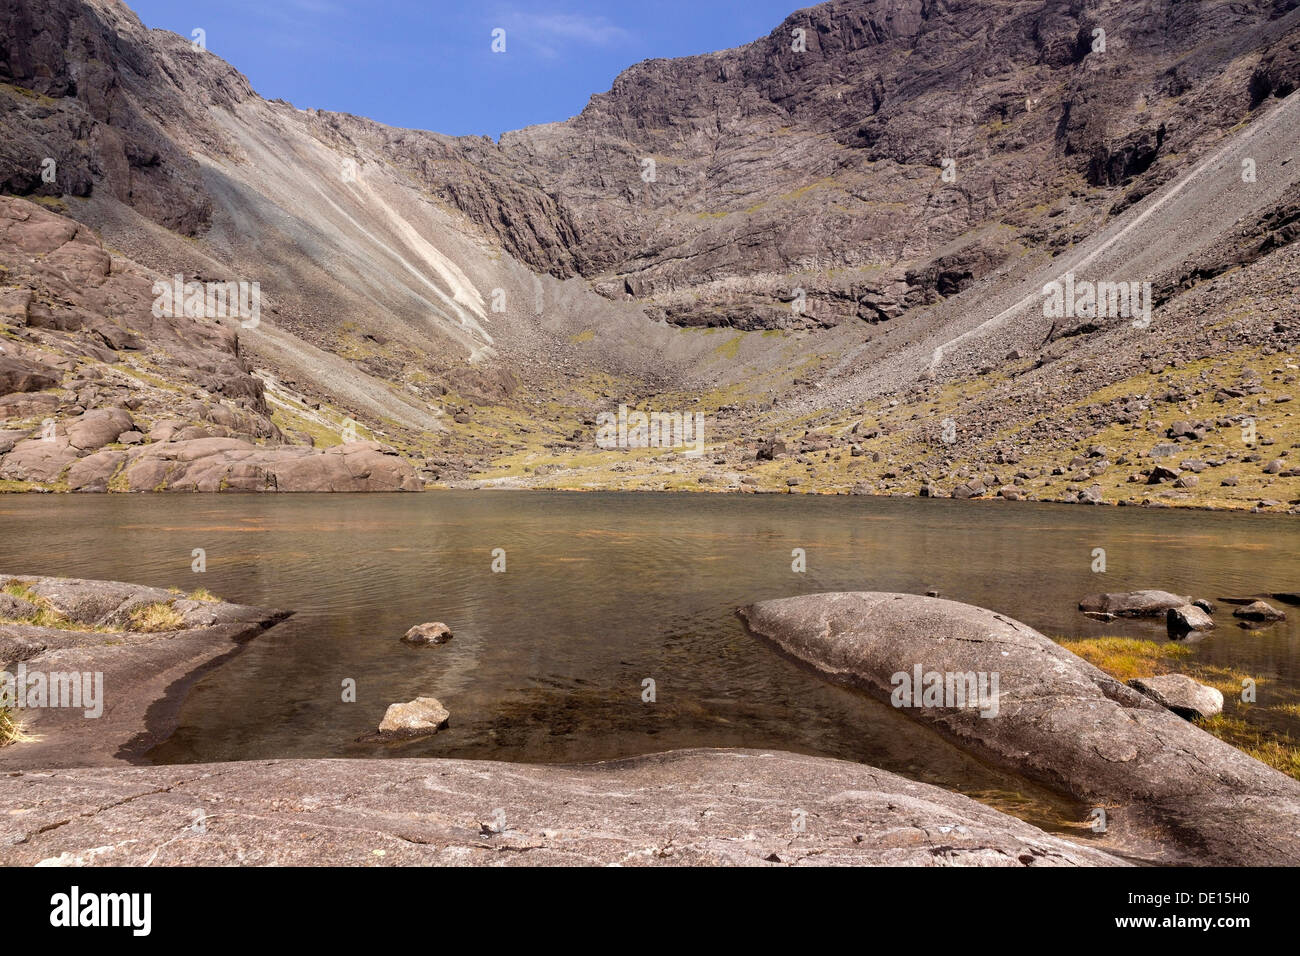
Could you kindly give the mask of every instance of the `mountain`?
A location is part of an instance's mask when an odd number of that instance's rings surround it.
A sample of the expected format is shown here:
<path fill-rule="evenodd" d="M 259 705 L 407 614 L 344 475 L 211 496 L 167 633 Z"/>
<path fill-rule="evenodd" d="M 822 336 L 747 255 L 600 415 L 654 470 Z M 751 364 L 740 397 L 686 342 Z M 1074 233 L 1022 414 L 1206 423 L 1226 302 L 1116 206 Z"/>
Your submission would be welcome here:
<path fill-rule="evenodd" d="M 517 486 L 798 490 L 1007 497 L 1285 507 L 1300 497 L 1286 454 L 1300 439 L 1286 400 L 1296 379 L 1300 62 L 1300 6 L 1296 0 L 1097 2 L 1078 0 L 836 0 L 794 13 L 767 36 L 733 51 L 633 65 L 573 119 L 487 139 L 447 137 L 261 99 L 237 70 L 181 37 L 148 29 L 118 0 L 0 0 L 0 180 L 7 219 L 104 243 L 109 275 L 259 283 L 264 311 L 254 327 L 229 321 L 215 380 L 149 330 L 147 288 L 127 303 L 84 303 L 28 267 L 22 246 L 3 249 L 5 300 L 38 303 L 6 309 L 3 333 L 34 367 L 42 350 L 72 364 L 33 380 L 59 430 L 100 407 L 73 387 L 90 367 L 139 399 L 132 428 L 145 437 L 102 482 L 123 489 L 160 422 L 253 447 L 213 450 L 206 488 L 249 455 L 326 463 L 357 429 L 375 454 L 414 466 L 383 481 Z M 702 416 L 707 452 L 600 448 L 600 425 L 620 406 Z M 1150 296 L 1147 318 L 1045 307 L 1044 287 L 1079 283 Z M 8 449 L 0 476 L 18 486 L 70 487 L 67 471 L 36 470 Z M 31 413 L 3 425 L 15 450 L 40 423 Z M 299 487 L 260 465 L 263 487 Z M 116 348 L 101 333 L 111 324 L 135 346 Z M 178 467 L 149 487 L 191 483 Z M 187 336 L 210 320 L 171 320 Z"/>

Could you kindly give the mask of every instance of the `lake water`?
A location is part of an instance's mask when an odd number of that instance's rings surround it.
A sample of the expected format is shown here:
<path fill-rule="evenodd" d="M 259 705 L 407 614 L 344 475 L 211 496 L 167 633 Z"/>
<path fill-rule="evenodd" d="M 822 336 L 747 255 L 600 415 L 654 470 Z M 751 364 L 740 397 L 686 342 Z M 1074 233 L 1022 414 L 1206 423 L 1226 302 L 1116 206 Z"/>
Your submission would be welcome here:
<path fill-rule="evenodd" d="M 827 590 L 941 591 L 942 596 L 999 610 L 1056 637 L 1122 634 L 1164 640 L 1163 624 L 1089 621 L 1076 611 L 1077 600 L 1090 591 L 1156 587 L 1213 599 L 1300 590 L 1300 525 L 1286 516 L 859 497 L 582 494 L 483 491 L 414 495 L 0 496 L 0 571 L 99 578 L 210 591 L 230 601 L 292 609 L 296 614 L 201 680 L 184 704 L 179 731 L 151 755 L 158 762 L 340 756 L 446 756 L 538 762 L 577 762 L 695 746 L 773 748 L 861 761 L 968 793 L 1052 829 L 1088 811 L 969 758 L 881 703 L 818 679 L 747 635 L 733 611 L 760 599 Z M 1241 631 L 1221 605 L 1217 630 L 1197 645 L 1198 659 L 1258 674 L 1274 702 L 1300 702 L 1300 616 L 1258 632 Z M 435 696 L 452 712 L 451 727 L 435 737 L 396 745 L 357 741 L 376 727 L 389 703 Z M 456 638 L 441 647 L 409 648 L 398 641 L 410 625 L 446 621 Z M 1274 727 L 1300 737 L 1300 719 L 1273 715 Z M 190 570 L 195 548 L 206 551 L 206 574 Z M 1092 572 L 1096 547 L 1106 549 L 1107 573 Z M 793 549 L 806 551 L 806 574 L 792 571 Z M 342 701 L 345 679 L 356 681 L 357 703 Z M 505 551 L 506 572 L 492 572 L 495 548 Z M 655 702 L 642 701 L 645 679 L 655 681 Z"/>

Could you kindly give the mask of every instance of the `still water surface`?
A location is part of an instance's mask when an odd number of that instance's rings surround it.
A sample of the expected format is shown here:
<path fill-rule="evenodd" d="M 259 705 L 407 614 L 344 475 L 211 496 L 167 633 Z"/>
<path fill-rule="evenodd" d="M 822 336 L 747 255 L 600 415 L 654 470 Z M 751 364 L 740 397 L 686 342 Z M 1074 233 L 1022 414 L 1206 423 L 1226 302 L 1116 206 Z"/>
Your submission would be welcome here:
<path fill-rule="evenodd" d="M 999 610 L 1056 637 L 1113 633 L 1164 640 L 1162 624 L 1093 623 L 1076 611 L 1078 598 L 1091 591 L 1154 587 L 1211 598 L 1300 590 L 1300 525 L 1285 516 L 852 497 L 439 492 L 420 495 L 186 496 L 0 496 L 0 571 L 90 577 L 211 591 L 230 601 L 292 609 L 297 613 L 201 680 L 184 704 L 179 731 L 151 755 L 158 763 L 296 756 L 441 756 L 570 763 L 694 746 L 774 748 L 861 761 L 968 793 L 1048 827 L 1086 818 L 1086 811 L 970 759 L 878 702 L 816 678 L 748 636 L 733 611 L 755 600 L 825 590 L 941 591 L 942 596 Z M 1197 645 L 1197 658 L 1261 676 L 1281 703 L 1300 701 L 1300 615 L 1256 633 L 1238 629 L 1221 606 L 1218 630 Z M 397 745 L 357 742 L 376 727 L 389 703 L 434 695 L 452 712 L 451 727 L 434 738 Z M 408 648 L 398 638 L 415 622 L 449 623 L 456 639 L 440 648 Z M 1272 716 L 1276 728 L 1300 737 L 1300 719 Z M 206 550 L 207 573 L 190 571 L 194 548 Z M 792 572 L 792 549 L 806 550 L 807 573 Z M 506 573 L 492 573 L 493 549 L 505 549 Z M 343 680 L 356 680 L 358 702 L 342 701 Z M 1106 550 L 1107 573 L 1092 572 L 1095 548 Z M 656 702 L 641 700 L 646 678 L 655 680 Z"/>

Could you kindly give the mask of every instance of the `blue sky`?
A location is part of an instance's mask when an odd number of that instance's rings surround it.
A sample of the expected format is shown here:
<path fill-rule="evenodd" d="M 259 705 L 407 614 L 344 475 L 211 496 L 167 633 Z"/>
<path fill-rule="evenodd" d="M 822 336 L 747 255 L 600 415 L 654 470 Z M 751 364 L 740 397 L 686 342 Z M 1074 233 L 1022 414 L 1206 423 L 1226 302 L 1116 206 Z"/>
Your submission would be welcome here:
<path fill-rule="evenodd" d="M 195 28 L 205 29 L 207 48 L 247 75 L 258 93 L 269 99 L 284 98 L 295 105 L 355 113 L 395 126 L 490 136 L 532 124 L 565 119 L 581 111 L 592 94 L 607 90 L 620 71 L 644 58 L 680 56 L 734 47 L 766 35 L 807 0 L 520 0 L 511 3 L 486 0 L 126 0 L 146 25 L 190 36 Z M 505 29 L 506 53 L 492 53 L 492 30 Z"/>

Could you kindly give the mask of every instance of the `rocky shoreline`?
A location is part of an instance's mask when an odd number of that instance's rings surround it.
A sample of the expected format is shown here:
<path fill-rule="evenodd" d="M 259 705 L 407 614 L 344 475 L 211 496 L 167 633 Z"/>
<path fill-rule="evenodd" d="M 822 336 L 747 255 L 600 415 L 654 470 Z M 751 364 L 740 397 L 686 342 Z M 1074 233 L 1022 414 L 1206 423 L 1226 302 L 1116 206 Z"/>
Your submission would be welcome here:
<path fill-rule="evenodd" d="M 103 766 L 142 760 L 145 752 L 172 733 L 181 703 L 194 682 L 246 642 L 288 617 L 290 612 L 266 610 L 120 582 L 0 575 L 0 661 L 6 673 L 92 675 L 82 686 L 82 706 L 15 709 L 33 740 L 0 748 L 0 769 Z M 98 708 L 102 713 L 88 720 L 85 711 Z M 49 680 L 46 693 L 53 695 L 57 681 Z"/>
<path fill-rule="evenodd" d="M 922 666 L 927 673 L 998 675 L 994 714 L 971 707 L 919 706 L 906 711 L 914 720 L 931 726 L 966 750 L 1104 810 L 1109 832 L 1146 859 L 1172 864 L 1294 865 L 1300 861 L 1300 782 L 1271 768 L 1195 726 L 1141 692 L 1114 679 L 1026 625 L 992 611 L 941 599 L 903 594 L 862 592 L 822 594 L 762 602 L 739 611 L 750 631 L 823 676 L 889 700 L 897 690 L 897 675 Z"/>
<path fill-rule="evenodd" d="M 908 865 L 1117 866 L 1133 863 L 1257 865 L 1300 861 L 1300 784 L 1233 749 L 1017 622 L 985 610 L 936 599 L 894 594 L 831 594 L 764 602 L 741 611 L 751 631 L 832 679 L 878 693 L 902 664 L 1001 673 L 994 721 L 962 708 L 906 711 L 972 752 L 1104 809 L 1110 826 L 1098 832 L 1081 820 L 1077 839 L 1049 833 L 962 795 L 859 763 L 771 751 L 693 749 L 576 766 L 528 765 L 452 759 L 268 760 L 202 765 L 144 766 L 146 749 L 170 733 L 185 690 L 206 670 L 287 614 L 123 583 L 4 575 L 0 579 L 0 657 L 5 671 L 96 672 L 104 677 L 94 720 L 77 709 L 31 711 L 25 737 L 0 748 L 0 792 L 9 811 L 0 824 L 0 862 L 11 865 L 597 865 Z"/>
<path fill-rule="evenodd" d="M 811 496 L 941 500 L 943 496 L 898 491 L 882 492 L 837 489 L 807 490 L 796 488 L 715 487 L 707 486 L 670 488 L 625 488 L 616 486 L 560 487 L 519 482 L 479 481 L 465 481 L 448 484 L 429 486 L 421 490 L 432 492 L 443 490 L 524 491 L 544 491 L 569 494 L 607 493 L 661 495 L 694 494 L 729 495 L 776 495 L 799 494 Z M 1277 502 L 1204 503 L 1195 501 L 1181 501 L 1174 503 L 1165 501 L 1089 500 L 992 496 L 972 499 L 999 507 L 1002 503 L 1071 506 L 1127 507 L 1217 512 L 1228 511 L 1284 515 L 1300 515 L 1300 504 Z"/>

